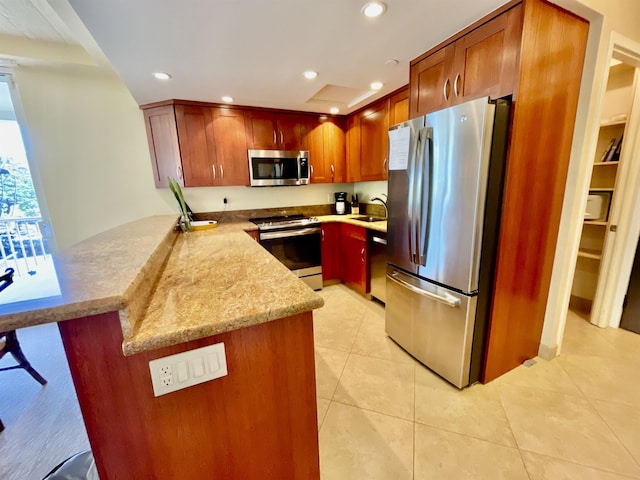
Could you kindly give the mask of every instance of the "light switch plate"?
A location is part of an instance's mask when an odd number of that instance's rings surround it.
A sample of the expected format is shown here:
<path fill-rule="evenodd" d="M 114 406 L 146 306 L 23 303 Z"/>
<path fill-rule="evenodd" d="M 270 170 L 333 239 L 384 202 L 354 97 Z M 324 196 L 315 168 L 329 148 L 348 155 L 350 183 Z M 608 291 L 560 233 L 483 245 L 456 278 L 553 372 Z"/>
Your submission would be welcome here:
<path fill-rule="evenodd" d="M 216 344 L 161 358 L 150 361 L 149 365 L 154 393 L 155 397 L 228 375 L 224 343 Z"/>

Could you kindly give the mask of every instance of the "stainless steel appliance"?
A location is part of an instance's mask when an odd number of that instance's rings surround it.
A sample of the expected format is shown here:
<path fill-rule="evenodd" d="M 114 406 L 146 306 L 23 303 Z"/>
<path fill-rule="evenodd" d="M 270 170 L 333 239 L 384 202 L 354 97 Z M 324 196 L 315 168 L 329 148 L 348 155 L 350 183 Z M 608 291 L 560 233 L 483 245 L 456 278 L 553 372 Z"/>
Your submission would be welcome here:
<path fill-rule="evenodd" d="M 309 183 L 310 174 L 309 161 L 309 151 L 258 150 L 248 150 L 250 181 L 251 186 L 274 186 L 305 185 Z"/>
<path fill-rule="evenodd" d="M 509 119 L 510 102 L 507 98 L 490 103 L 487 97 L 435 112 L 392 127 L 389 132 L 389 181 L 387 250 L 386 333 L 421 362 L 460 389 L 481 379 L 497 243 Z"/>
<path fill-rule="evenodd" d="M 386 251 L 387 245 L 386 234 L 377 232 L 369 234 L 371 242 L 369 246 L 371 269 L 370 292 L 371 296 L 386 304 Z"/>
<path fill-rule="evenodd" d="M 335 200 L 335 213 L 338 215 L 343 215 L 347 213 L 347 192 L 337 192 L 334 194 Z"/>
<path fill-rule="evenodd" d="M 259 232 L 259 243 L 313 289 L 318 290 L 322 289 L 321 242 L 321 223 L 316 217 L 309 217 L 302 215 L 292 215 L 290 216 L 280 216 L 256 218 L 250 220 L 258 226 Z"/>

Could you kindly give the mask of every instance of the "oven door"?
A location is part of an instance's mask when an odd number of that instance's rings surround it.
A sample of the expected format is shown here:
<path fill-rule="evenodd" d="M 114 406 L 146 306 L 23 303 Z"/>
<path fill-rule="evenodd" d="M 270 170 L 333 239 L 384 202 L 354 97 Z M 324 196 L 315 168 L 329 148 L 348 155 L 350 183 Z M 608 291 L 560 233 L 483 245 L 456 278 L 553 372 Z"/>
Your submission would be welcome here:
<path fill-rule="evenodd" d="M 292 229 L 260 232 L 260 244 L 314 290 L 322 289 L 321 244 L 321 227 L 305 227 Z"/>

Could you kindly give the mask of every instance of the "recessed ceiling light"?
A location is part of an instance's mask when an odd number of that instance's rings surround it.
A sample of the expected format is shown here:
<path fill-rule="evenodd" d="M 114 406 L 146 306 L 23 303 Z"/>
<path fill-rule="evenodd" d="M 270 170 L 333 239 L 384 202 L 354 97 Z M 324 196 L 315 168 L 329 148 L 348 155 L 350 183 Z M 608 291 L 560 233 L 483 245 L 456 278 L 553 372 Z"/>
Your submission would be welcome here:
<path fill-rule="evenodd" d="M 229 96 L 225 96 L 221 97 L 221 100 L 226 103 L 231 103 L 233 102 L 233 98 Z"/>
<path fill-rule="evenodd" d="M 318 73 L 314 71 L 309 70 L 304 72 L 303 73 L 304 77 L 308 79 L 315 79 L 318 75 Z"/>
<path fill-rule="evenodd" d="M 379 90 L 383 87 L 383 83 L 381 82 L 373 82 L 370 84 L 370 88 L 373 90 Z"/>
<path fill-rule="evenodd" d="M 330 107 L 330 112 L 331 114 L 335 114 L 339 113 L 340 109 L 336 107 L 332 107 L 331 109 Z"/>
<path fill-rule="evenodd" d="M 167 80 L 171 78 L 171 75 L 167 74 L 169 73 L 160 72 L 156 72 L 152 74 L 156 79 L 161 80 Z"/>
<path fill-rule="evenodd" d="M 396 65 L 400 62 L 396 59 L 390 59 L 385 62 L 386 65 Z"/>
<path fill-rule="evenodd" d="M 366 3 L 362 9 L 363 14 L 368 17 L 377 17 L 383 14 L 386 10 L 386 5 L 382 2 L 376 1 Z"/>

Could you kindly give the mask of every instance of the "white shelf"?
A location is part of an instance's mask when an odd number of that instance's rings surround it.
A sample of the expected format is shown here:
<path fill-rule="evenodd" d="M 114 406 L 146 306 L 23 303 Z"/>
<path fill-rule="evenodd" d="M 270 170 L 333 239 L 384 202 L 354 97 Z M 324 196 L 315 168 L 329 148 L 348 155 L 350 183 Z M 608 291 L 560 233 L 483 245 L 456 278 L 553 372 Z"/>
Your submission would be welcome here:
<path fill-rule="evenodd" d="M 594 220 L 589 220 L 585 219 L 584 222 L 584 223 L 589 225 L 604 226 L 608 225 L 608 222 L 606 221 Z"/>
<path fill-rule="evenodd" d="M 614 190 L 614 188 L 608 187 L 590 187 L 589 190 L 589 192 L 603 191 L 608 192 L 613 192 Z"/>
<path fill-rule="evenodd" d="M 619 161 L 609 161 L 607 162 L 594 162 L 594 166 L 601 166 L 618 165 L 619 163 Z"/>
<path fill-rule="evenodd" d="M 597 250 L 585 249 L 580 249 L 577 256 L 590 259 L 599 260 L 602 258 L 602 252 Z"/>
<path fill-rule="evenodd" d="M 623 116 L 619 116 L 613 117 L 610 119 L 602 120 L 600 123 L 600 127 L 616 126 L 620 125 L 624 125 L 627 121 L 627 117 L 628 116 L 624 115 Z"/>

